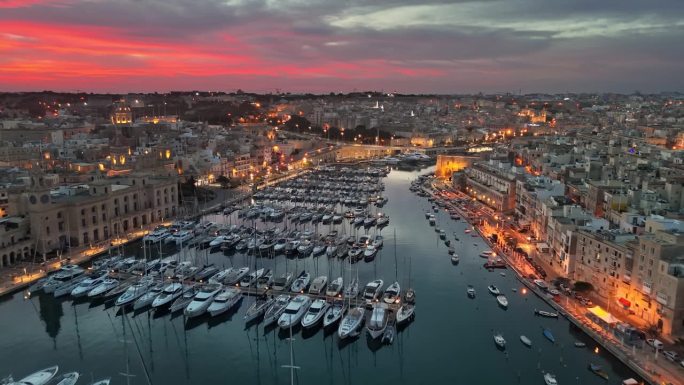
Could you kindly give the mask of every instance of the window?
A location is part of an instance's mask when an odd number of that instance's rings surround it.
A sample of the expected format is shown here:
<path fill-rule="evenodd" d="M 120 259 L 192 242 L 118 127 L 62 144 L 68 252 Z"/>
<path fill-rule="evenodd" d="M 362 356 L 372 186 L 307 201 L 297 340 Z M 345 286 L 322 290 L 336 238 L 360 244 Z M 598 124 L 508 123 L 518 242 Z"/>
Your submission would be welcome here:
<path fill-rule="evenodd" d="M 82 226 L 85 227 L 86 225 L 86 219 L 84 218 L 82 218 Z"/>
<path fill-rule="evenodd" d="M 93 213 L 97 212 L 96 211 L 96 206 L 92 206 L 91 211 Z"/>
<path fill-rule="evenodd" d="M 89 241 L 88 232 L 84 232 L 83 235 L 83 243 L 85 244 L 89 243 Z"/>
<path fill-rule="evenodd" d="M 50 227 L 48 226 L 46 226 L 46 235 L 48 235 L 49 237 L 50 233 Z"/>
<path fill-rule="evenodd" d="M 92 217 L 92 222 L 93 224 L 97 224 L 97 217 L 98 216 L 94 215 Z"/>

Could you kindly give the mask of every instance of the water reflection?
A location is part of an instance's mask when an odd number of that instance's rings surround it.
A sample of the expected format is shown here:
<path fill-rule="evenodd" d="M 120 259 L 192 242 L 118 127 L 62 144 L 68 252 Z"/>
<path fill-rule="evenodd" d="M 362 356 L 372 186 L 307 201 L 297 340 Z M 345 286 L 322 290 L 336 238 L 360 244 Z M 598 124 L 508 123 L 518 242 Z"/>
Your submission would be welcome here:
<path fill-rule="evenodd" d="M 40 318 L 44 323 L 46 333 L 53 339 L 53 346 L 56 350 L 56 339 L 59 334 L 61 327 L 61 323 L 60 321 L 63 316 L 62 301 L 56 300 L 50 295 L 40 294 L 38 297 L 38 302 Z"/>

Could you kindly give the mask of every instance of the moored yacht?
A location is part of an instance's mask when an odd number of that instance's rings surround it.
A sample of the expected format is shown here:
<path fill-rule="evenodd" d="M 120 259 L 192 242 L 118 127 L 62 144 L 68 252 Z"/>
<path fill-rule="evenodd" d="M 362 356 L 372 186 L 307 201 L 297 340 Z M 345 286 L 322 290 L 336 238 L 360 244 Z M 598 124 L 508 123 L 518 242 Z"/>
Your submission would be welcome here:
<path fill-rule="evenodd" d="M 327 311 L 330 305 L 326 300 L 322 299 L 316 299 L 309 307 L 307 311 L 303 317 L 301 323 L 304 328 L 309 328 L 313 327 L 319 323 Z"/>
<path fill-rule="evenodd" d="M 82 281 L 75 287 L 70 292 L 71 296 L 76 297 L 80 297 L 86 295 L 93 289 L 103 283 L 108 277 L 108 272 L 103 273 L 94 275 L 87 278 Z"/>
<path fill-rule="evenodd" d="M 275 300 L 264 296 L 259 296 L 255 301 L 248 309 L 245 314 L 244 319 L 246 323 L 248 323 L 264 315 L 267 310 L 272 306 Z"/>
<path fill-rule="evenodd" d="M 488 288 L 489 292 L 493 295 L 497 296 L 501 294 L 498 288 L 494 285 L 489 285 Z"/>
<path fill-rule="evenodd" d="M 298 277 L 292 284 L 290 288 L 290 290 L 294 293 L 303 293 L 305 289 L 309 286 L 311 275 L 305 271 L 302 271 L 302 272 Z"/>
<path fill-rule="evenodd" d="M 368 333 L 372 339 L 376 339 L 380 337 L 384 332 L 387 326 L 389 318 L 389 312 L 386 304 L 380 303 L 376 303 L 373 307 L 370 317 L 366 326 Z"/>
<path fill-rule="evenodd" d="M 249 273 L 249 268 L 247 267 L 244 267 L 240 268 L 233 268 L 226 276 L 224 280 L 224 283 L 228 285 L 234 285 L 238 284 L 245 275 Z"/>
<path fill-rule="evenodd" d="M 148 291 L 153 282 L 150 278 L 144 277 L 134 284 L 127 288 L 125 292 L 118 297 L 115 302 L 115 305 L 121 307 L 128 305 L 132 303 Z"/>
<path fill-rule="evenodd" d="M 173 282 L 175 283 L 168 284 L 162 291 L 153 301 L 151 305 L 153 309 L 161 308 L 169 305 L 182 295 L 183 291 L 186 289 L 182 284 L 178 282 Z"/>
<path fill-rule="evenodd" d="M 398 282 L 394 282 L 384 291 L 383 296 L 383 301 L 388 304 L 397 303 L 400 301 L 401 295 L 401 291 L 400 286 Z"/>
<path fill-rule="evenodd" d="M 308 296 L 299 294 L 295 297 L 286 307 L 284 311 L 280 316 L 278 320 L 278 326 L 282 329 L 287 329 L 294 326 L 300 321 L 304 314 L 307 310 L 311 302 L 311 300 Z"/>
<path fill-rule="evenodd" d="M 278 291 L 282 291 L 285 290 L 291 286 L 293 275 L 291 272 L 285 272 L 274 279 L 273 284 L 273 289 Z"/>
<path fill-rule="evenodd" d="M 345 301 L 341 299 L 335 299 L 332 304 L 327 310 L 323 319 L 323 327 L 326 328 L 334 324 L 341 319 L 345 312 L 347 308 Z"/>
<path fill-rule="evenodd" d="M 314 279 L 311 284 L 309 290 L 309 294 L 316 295 L 320 295 L 324 290 L 327 284 L 328 277 L 326 276 L 319 276 Z"/>
<path fill-rule="evenodd" d="M 66 265 L 61 267 L 59 271 L 49 277 L 48 278 L 43 287 L 43 291 L 46 293 L 52 293 L 59 288 L 69 284 L 73 283 L 74 280 L 78 279 L 85 273 L 84 269 L 77 265 Z"/>
<path fill-rule="evenodd" d="M 384 283 L 383 279 L 378 279 L 368 283 L 365 287 L 363 293 L 363 297 L 366 303 L 367 304 L 371 304 L 376 301 L 382 292 L 382 287 Z"/>
<path fill-rule="evenodd" d="M 207 309 L 211 304 L 216 296 L 222 289 L 223 285 L 216 283 L 211 283 L 203 286 L 184 310 L 184 315 L 189 318 L 199 316 L 206 312 Z"/>
<path fill-rule="evenodd" d="M 358 280 L 357 278 L 353 278 L 351 282 L 345 287 L 344 292 L 344 298 L 354 298 L 358 297 L 359 293 L 359 285 Z"/>
<path fill-rule="evenodd" d="M 340 323 L 338 330 L 338 337 L 341 339 L 357 336 L 362 325 L 365 314 L 365 308 L 361 306 L 352 309 L 346 314 Z"/>
<path fill-rule="evenodd" d="M 280 294 L 275 300 L 272 305 L 267 308 L 264 314 L 264 326 L 267 326 L 277 321 L 286 308 L 290 301 L 290 296 L 285 294 Z"/>
<path fill-rule="evenodd" d="M 232 287 L 227 287 L 220 291 L 215 297 L 212 303 L 208 307 L 206 311 L 213 317 L 226 312 L 238 303 L 242 298 L 240 291 L 236 288 Z"/>
<path fill-rule="evenodd" d="M 53 366 L 35 372 L 15 382 L 11 376 L 7 380 L 7 382 L 3 381 L 2 384 L 13 385 L 45 385 L 53 379 L 59 370 L 59 366 Z"/>
<path fill-rule="evenodd" d="M 330 297 L 335 297 L 339 296 L 343 288 L 343 278 L 341 277 L 337 277 L 329 284 L 326 291 L 326 295 Z"/>
<path fill-rule="evenodd" d="M 412 304 L 404 303 L 398 310 L 396 316 L 396 323 L 399 324 L 412 320 L 414 316 L 415 310 L 415 306 Z"/>
<path fill-rule="evenodd" d="M 262 268 L 261 269 L 254 271 L 251 273 L 247 275 L 243 276 L 243 277 L 240 281 L 239 285 L 242 287 L 248 287 L 254 285 L 259 278 L 264 274 L 265 270 L 266 269 Z"/>
<path fill-rule="evenodd" d="M 116 279 L 112 278 L 108 278 L 104 280 L 99 285 L 90 290 L 86 295 L 90 298 L 94 298 L 103 295 L 109 291 L 115 288 L 120 285 L 120 281 Z"/>
<path fill-rule="evenodd" d="M 152 304 L 157 297 L 162 293 L 164 289 L 164 284 L 161 282 L 159 282 L 150 287 L 149 291 L 142 295 L 135 301 L 133 305 L 133 309 L 136 310 L 144 308 Z"/>

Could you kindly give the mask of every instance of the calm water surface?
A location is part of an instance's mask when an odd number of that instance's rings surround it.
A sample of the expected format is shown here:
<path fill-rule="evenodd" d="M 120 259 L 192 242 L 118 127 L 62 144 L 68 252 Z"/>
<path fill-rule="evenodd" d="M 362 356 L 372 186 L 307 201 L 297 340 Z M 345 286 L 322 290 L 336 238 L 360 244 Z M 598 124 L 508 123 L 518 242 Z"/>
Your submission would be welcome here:
<path fill-rule="evenodd" d="M 533 308 L 545 309 L 543 302 L 531 294 L 521 294 L 522 285 L 509 270 L 506 277 L 485 270 L 478 255 L 485 247 L 483 241 L 463 234 L 466 223 L 449 220 L 447 212 L 438 213 L 438 224 L 453 242 L 455 231 L 462 241 L 454 243 L 462 263 L 452 267 L 445 245 L 425 219 L 424 212 L 430 207 L 427 201 L 408 192 L 409 182 L 418 175 L 413 172 L 393 171 L 384 179 L 389 202 L 382 210 L 390 216 L 390 225 L 382 231 L 386 243 L 373 264 L 361 262 L 352 266 L 351 273 L 359 275 L 362 285 L 376 277 L 385 279 L 385 286 L 397 279 L 405 286 L 410 276 L 417 293 L 416 319 L 399 333 L 393 345 L 382 346 L 369 342 L 364 334 L 353 342 L 341 344 L 336 335 L 319 330 L 296 333 L 293 347 L 295 364 L 301 367 L 294 380 L 301 384 L 419 384 L 440 383 L 463 384 L 543 384 L 542 372 L 554 372 L 560 384 L 619 384 L 621 379 L 633 376 L 629 369 L 608 355 L 593 352 L 594 343 L 577 331 L 564 319 L 545 319 L 533 316 Z M 112 384 L 125 384 L 127 379 L 119 373 L 131 372 L 130 384 L 147 384 L 146 371 L 152 384 L 289 384 L 289 370 L 281 367 L 290 362 L 290 345 L 286 334 L 259 324 L 246 328 L 242 318 L 253 299 L 245 298 L 238 310 L 219 319 L 204 318 L 187 324 L 181 316 L 128 313 L 124 318 L 112 307 L 40 295 L 27 301 L 17 294 L 0 300 L 0 377 L 12 373 L 18 377 L 53 364 L 59 364 L 62 372 L 79 371 L 89 378 L 113 377 Z M 291 261 L 282 256 L 273 260 L 259 259 L 258 264 L 273 268 L 278 272 L 307 269 L 314 275 L 338 276 L 349 273 L 349 266 L 326 256 Z M 243 255 L 226 256 L 218 253 L 202 257 L 224 266 L 242 266 L 251 262 Z M 493 282 L 509 299 L 509 310 L 501 309 L 485 287 Z M 611 377 L 607 382 L 586 370 L 589 362 L 601 364 Z M 508 343 L 505 353 L 496 349 L 492 337 L 495 331 L 502 332 Z M 542 336 L 542 326 L 552 330 L 557 340 L 554 346 Z M 527 348 L 518 341 L 522 333 L 533 340 L 533 348 Z M 466 298 L 466 287 L 469 283 L 477 289 L 476 299 Z M 234 221 L 236 217 L 210 216 L 213 221 Z M 580 339 L 589 346 L 581 350 L 572 345 Z M 142 252 L 138 243 L 129 251 Z M 318 231 L 327 232 L 329 227 L 320 225 Z M 396 231 L 396 259 L 394 251 Z"/>

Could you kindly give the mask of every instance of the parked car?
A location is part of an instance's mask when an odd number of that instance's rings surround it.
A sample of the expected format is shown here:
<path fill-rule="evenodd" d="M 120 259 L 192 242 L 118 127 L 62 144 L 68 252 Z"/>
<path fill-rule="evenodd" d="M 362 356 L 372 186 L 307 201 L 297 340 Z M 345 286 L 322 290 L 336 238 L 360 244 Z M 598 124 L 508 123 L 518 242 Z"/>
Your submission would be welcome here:
<path fill-rule="evenodd" d="M 646 339 L 647 344 L 651 346 L 655 349 L 658 350 L 662 350 L 664 346 L 664 344 L 660 341 L 656 339 Z"/>
<path fill-rule="evenodd" d="M 679 360 L 679 356 L 677 352 L 673 351 L 663 351 L 663 355 L 668 359 L 673 362 L 675 362 Z"/>

